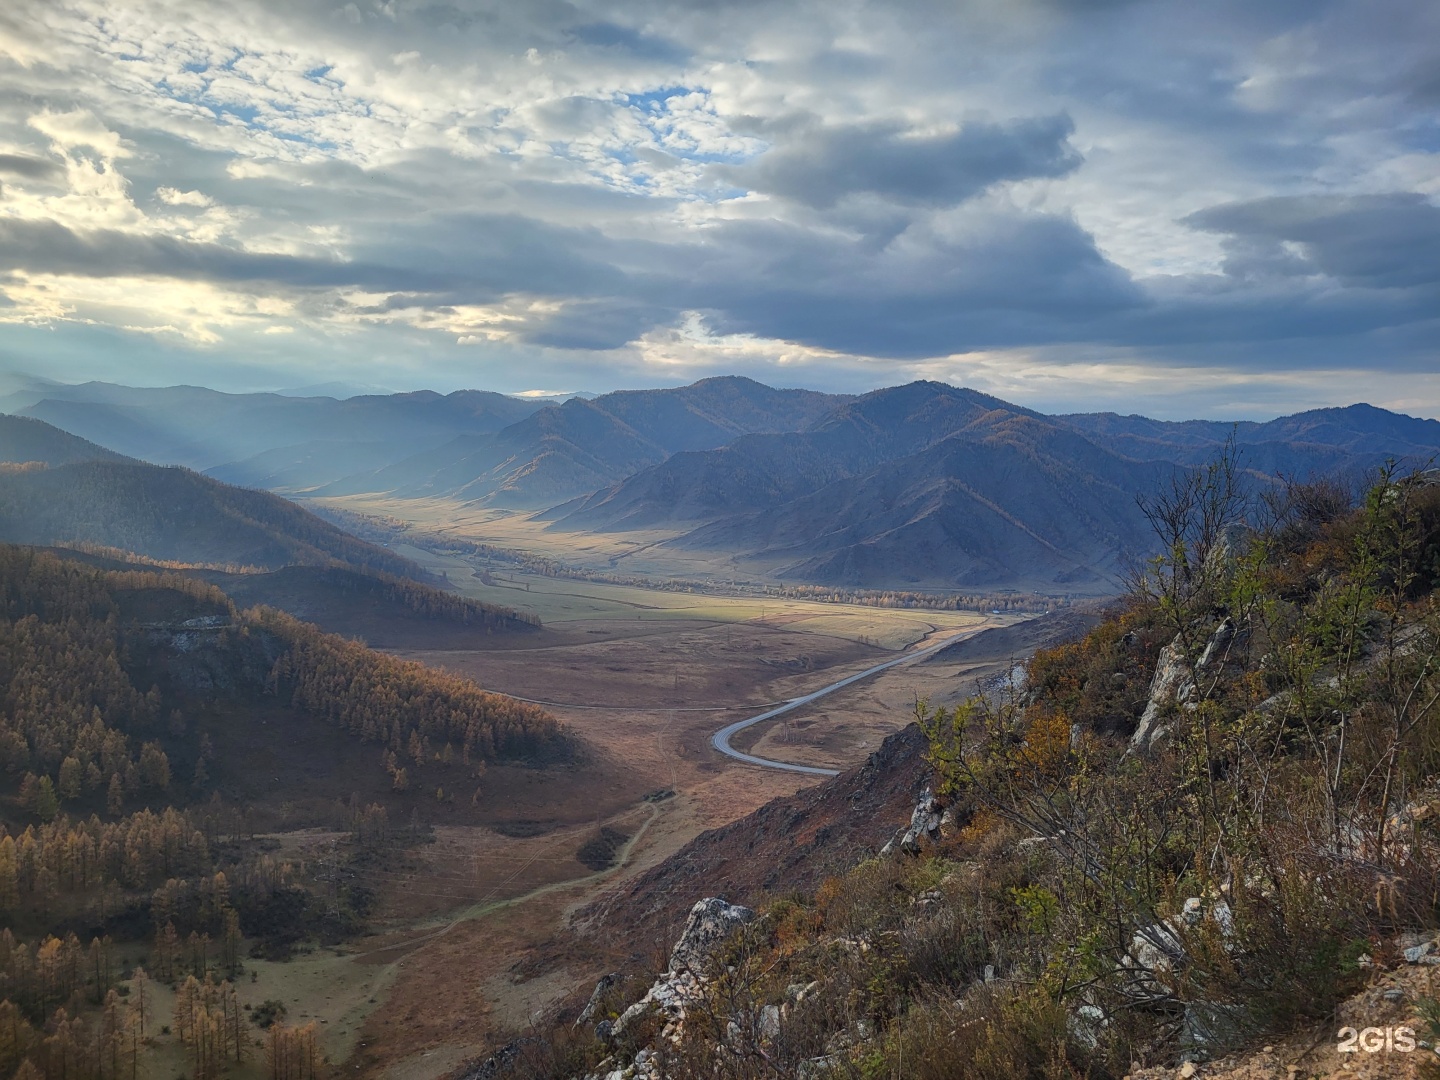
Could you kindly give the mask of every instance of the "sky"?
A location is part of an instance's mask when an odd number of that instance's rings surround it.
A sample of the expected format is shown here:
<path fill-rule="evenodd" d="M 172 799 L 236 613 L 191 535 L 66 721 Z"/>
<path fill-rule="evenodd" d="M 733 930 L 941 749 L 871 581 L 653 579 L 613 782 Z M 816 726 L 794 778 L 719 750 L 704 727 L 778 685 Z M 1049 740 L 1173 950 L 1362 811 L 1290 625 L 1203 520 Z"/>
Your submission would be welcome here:
<path fill-rule="evenodd" d="M 850 392 L 931 377 L 1053 412 L 1107 409 L 1166 417 L 1254 418 L 1361 400 L 1422 416 L 1440 417 L 1440 11 L 1434 0 L 892 0 L 448 0 L 8 0 L 0 9 L 0 369 L 69 382 L 194 383 L 238 391 L 334 382 L 397 389 L 599 392 L 741 373 L 771 384 Z"/>

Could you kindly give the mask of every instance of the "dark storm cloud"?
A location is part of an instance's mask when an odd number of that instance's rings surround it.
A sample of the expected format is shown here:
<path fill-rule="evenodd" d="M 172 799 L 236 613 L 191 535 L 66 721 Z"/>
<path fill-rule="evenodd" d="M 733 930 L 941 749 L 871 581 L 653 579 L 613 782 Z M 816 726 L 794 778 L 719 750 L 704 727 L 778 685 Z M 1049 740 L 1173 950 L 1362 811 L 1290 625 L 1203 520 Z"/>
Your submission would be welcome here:
<path fill-rule="evenodd" d="M 679 315 L 676 309 L 638 300 L 613 300 L 583 301 L 568 305 L 561 311 L 521 331 L 520 338 L 533 345 L 568 350 L 609 350 L 619 348 L 635 340 L 654 327 L 672 322 Z"/>
<path fill-rule="evenodd" d="M 1096 325 L 1148 302 L 1126 273 L 1098 253 L 1091 238 L 1066 218 L 985 213 L 971 234 L 945 238 L 919 227 L 876 251 L 864 243 L 769 223 L 732 224 L 720 234 L 728 250 L 724 259 L 697 268 L 707 283 L 694 297 L 695 305 L 709 309 L 717 328 L 877 356 L 911 358 L 1028 342 L 1065 340 L 1081 327 Z"/>
<path fill-rule="evenodd" d="M 1226 267 L 1241 277 L 1255 272 L 1287 274 L 1320 273 L 1352 286 L 1388 289 L 1440 284 L 1440 209 L 1416 192 L 1378 195 L 1330 196 L 1279 196 L 1213 207 L 1185 219 L 1196 228 L 1226 234 L 1232 239 L 1234 253 Z"/>
<path fill-rule="evenodd" d="M 1005 124 L 973 122 L 941 135 L 914 135 L 895 123 L 868 123 L 813 129 L 792 137 L 748 166 L 717 168 L 718 173 L 738 184 L 818 208 L 828 208 L 847 195 L 870 194 L 902 204 L 934 207 L 955 206 L 1001 181 L 1062 176 L 1080 166 L 1080 156 L 1067 141 L 1075 128 L 1067 115 L 1020 119 Z"/>
<path fill-rule="evenodd" d="M 398 275 L 390 269 L 365 264 L 238 251 L 220 246 L 160 236 L 141 236 L 114 229 L 74 231 L 58 223 L 0 218 L 0 267 L 37 272 L 102 278 L 123 275 L 205 280 L 215 282 L 271 282 L 303 287 L 363 286 L 396 288 Z M 407 274 L 410 287 L 441 287 L 447 280 L 436 274 Z"/>

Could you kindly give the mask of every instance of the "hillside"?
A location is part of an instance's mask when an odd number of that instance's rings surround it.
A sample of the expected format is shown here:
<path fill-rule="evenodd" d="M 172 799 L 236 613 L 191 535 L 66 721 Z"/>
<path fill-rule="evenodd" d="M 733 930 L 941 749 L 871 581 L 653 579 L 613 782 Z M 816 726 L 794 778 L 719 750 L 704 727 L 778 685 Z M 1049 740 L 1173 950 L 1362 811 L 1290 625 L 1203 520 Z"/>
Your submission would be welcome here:
<path fill-rule="evenodd" d="M 410 579 L 344 565 L 289 565 L 273 571 L 229 572 L 178 563 L 159 563 L 118 549 L 85 546 L 42 549 L 55 557 L 104 570 L 152 573 L 159 569 L 218 586 L 237 607 L 273 607 L 330 633 L 359 640 L 377 649 L 482 648 L 493 644 L 493 635 L 539 630 L 540 620 L 505 607 L 482 603 Z"/>
<path fill-rule="evenodd" d="M 1023 416 L 991 429 L 978 439 L 957 434 L 920 453 L 892 461 L 856 479 L 836 482 L 778 507 L 694 530 L 676 545 L 744 551 L 746 559 L 779 567 L 772 572 L 783 579 L 838 585 L 950 587 L 980 585 L 1082 584 L 1116 576 L 1127 551 L 1136 550 L 1145 525 L 1133 495 L 1155 485 L 1155 468 L 1072 445 L 1080 441 Z"/>
<path fill-rule="evenodd" d="M 241 613 L 226 594 L 206 581 L 164 570 L 106 570 L 42 551 L 0 544 L 0 603 L 11 681 L 0 704 L 0 743 L 6 747 L 11 776 L 27 769 L 67 787 L 55 773 L 74 747 L 98 746 L 112 729 L 122 741 L 150 737 L 172 756 L 194 768 L 191 723 L 171 724 L 166 718 L 176 709 L 193 718 L 247 703 L 254 711 L 233 713 L 244 724 L 260 722 L 272 708 L 263 699 L 334 726 L 359 741 L 405 746 L 420 737 L 449 763 L 463 756 L 487 760 L 545 752 L 562 734 L 544 710 L 482 691 L 466 679 L 443 675 L 322 632 L 283 613 L 260 607 Z M 240 755 L 213 764 L 239 786 L 254 763 Z M 128 769 L 122 754 L 83 786 L 88 791 L 108 783 L 111 773 Z M 411 756 L 413 768 L 422 768 L 431 760 L 429 753 Z M 77 791 L 73 797 L 87 805 L 93 801 Z M 76 760 L 87 767 L 89 749 Z"/>
<path fill-rule="evenodd" d="M 0 542 L 47 546 L 85 542 L 133 552 L 158 560 L 275 569 L 294 563 L 320 565 L 335 561 L 406 577 L 423 576 L 416 566 L 385 549 L 356 538 L 276 495 L 226 485 L 188 470 L 126 461 L 91 461 L 21 472 L 0 473 Z"/>
<path fill-rule="evenodd" d="M 1145 527 L 1133 495 L 1156 484 L 1161 470 L 1105 451 L 1071 429 L 983 395 L 934 383 L 917 383 L 868 395 L 838 410 L 809 432 L 788 436 L 752 436 L 718 451 L 677 456 L 577 505 L 555 523 L 556 529 L 617 529 L 710 520 L 666 545 L 675 549 L 732 552 L 739 566 L 785 579 L 825 584 L 942 587 L 999 584 L 1014 586 L 1097 583 L 1114 575 L 1126 551 L 1138 548 Z"/>
<path fill-rule="evenodd" d="M 531 764 L 570 758 L 569 738 L 548 713 L 473 684 L 326 634 L 268 608 L 241 613 L 219 589 L 198 580 L 156 570 L 109 572 L 33 550 L 0 545 L 0 903 L 5 951 L 0 960 L 0 1066 L 25 1076 L 64 1061 L 67 1076 L 105 1076 L 122 1056 L 143 1076 L 174 1045 L 210 1077 L 253 1043 L 249 1014 L 242 1015 L 235 988 L 243 970 L 255 984 L 265 961 L 285 960 L 306 939 L 334 945 L 363 933 L 375 899 L 370 881 L 408 866 L 407 849 L 423 842 L 434 818 L 475 821 L 511 811 L 503 773 L 532 773 Z M 316 866 L 274 854 L 302 828 L 332 829 L 328 855 Z M 255 1020 L 269 1042 L 306 1039 L 303 1026 L 286 1027 L 274 1011 Z M 152 995 L 174 989 L 176 1008 L 155 1005 Z"/>
<path fill-rule="evenodd" d="M 240 607 L 260 605 L 276 608 L 326 631 L 361 640 L 375 649 L 437 649 L 458 650 L 486 648 L 494 635 L 539 630 L 539 619 L 509 609 L 481 603 L 407 579 L 339 566 L 324 567 L 296 565 L 265 573 L 235 574 L 201 569 L 193 574 L 218 586 Z"/>
<path fill-rule="evenodd" d="M 25 417 L 0 414 L 0 462 L 17 464 L 36 463 L 52 466 L 89 461 L 123 461 L 124 456 L 37 420 Z"/>
<path fill-rule="evenodd" d="M 623 391 L 549 406 L 491 436 L 467 434 L 387 468 L 346 478 L 315 493 L 323 495 L 386 492 L 402 497 L 444 495 L 494 506 L 535 509 L 560 503 L 622 479 L 677 452 L 718 447 L 746 433 L 798 431 L 808 426 L 847 398 L 801 390 L 777 390 L 744 378 L 725 376 L 674 389 Z"/>
<path fill-rule="evenodd" d="M 557 528 L 601 530 L 635 528 L 673 522 L 697 521 L 768 508 L 820 489 L 826 484 L 862 474 L 878 465 L 913 454 L 999 410 L 1015 415 L 1036 415 L 980 393 L 929 381 L 875 391 L 838 407 L 807 430 L 791 434 L 754 434 L 707 452 L 678 453 L 664 463 L 562 510 Z"/>
<path fill-rule="evenodd" d="M 735 903 L 757 906 L 777 896 L 814 891 L 828 878 L 848 871 L 858 859 L 877 853 L 895 834 L 934 777 L 923 733 L 913 724 L 888 737 L 863 763 L 794 795 L 779 797 L 746 817 L 704 833 L 662 863 L 643 872 L 578 913 L 576 923 L 587 941 L 601 940 L 620 953 L 640 953 L 659 927 L 672 939 L 697 897 L 722 894 Z M 1082 638 L 1101 620 L 1097 615 L 1066 611 L 980 632 L 935 655 L 929 662 L 938 663 L 954 656 L 989 666 L 981 671 L 1006 670 L 1012 661 L 1026 659 L 1039 648 L 1050 648 Z"/>

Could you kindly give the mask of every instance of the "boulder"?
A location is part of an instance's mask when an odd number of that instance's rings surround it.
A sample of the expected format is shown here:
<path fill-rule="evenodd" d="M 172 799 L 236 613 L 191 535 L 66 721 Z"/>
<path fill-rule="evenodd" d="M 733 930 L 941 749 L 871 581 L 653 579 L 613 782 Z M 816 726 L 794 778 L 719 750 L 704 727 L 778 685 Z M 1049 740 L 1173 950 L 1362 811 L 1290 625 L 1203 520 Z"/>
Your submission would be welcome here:
<path fill-rule="evenodd" d="M 716 947 L 731 936 L 735 931 L 755 918 L 755 911 L 740 905 L 733 905 L 717 896 L 699 901 L 692 908 L 686 925 L 672 951 L 669 966 L 671 973 L 685 970 L 700 973 L 708 963 Z"/>

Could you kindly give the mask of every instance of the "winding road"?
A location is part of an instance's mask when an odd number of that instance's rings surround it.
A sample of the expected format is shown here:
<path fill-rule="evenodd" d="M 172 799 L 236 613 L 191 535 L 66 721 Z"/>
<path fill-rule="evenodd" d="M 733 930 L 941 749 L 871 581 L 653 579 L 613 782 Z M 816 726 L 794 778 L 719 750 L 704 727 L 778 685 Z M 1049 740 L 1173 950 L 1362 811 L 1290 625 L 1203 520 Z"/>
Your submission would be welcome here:
<path fill-rule="evenodd" d="M 730 745 L 730 739 L 740 731 L 809 704 L 830 694 L 885 670 L 925 658 L 956 642 L 990 627 L 978 629 L 951 636 L 936 644 L 925 647 L 876 665 L 754 716 L 734 722 L 718 730 L 711 738 L 712 746 L 725 755 L 746 763 L 781 770 L 828 777 L 838 775 L 840 770 L 772 760 L 741 752 Z"/>

